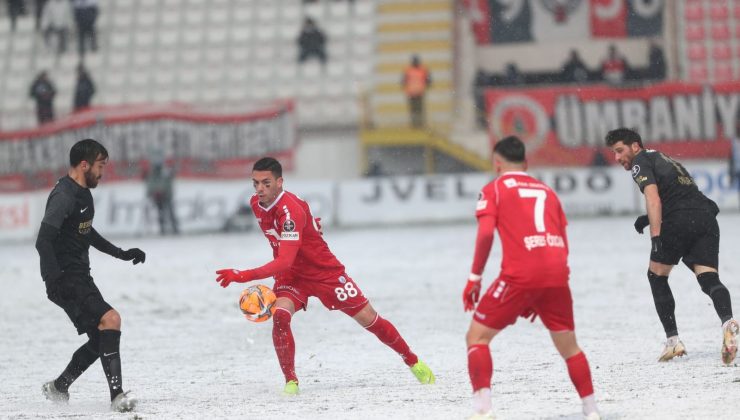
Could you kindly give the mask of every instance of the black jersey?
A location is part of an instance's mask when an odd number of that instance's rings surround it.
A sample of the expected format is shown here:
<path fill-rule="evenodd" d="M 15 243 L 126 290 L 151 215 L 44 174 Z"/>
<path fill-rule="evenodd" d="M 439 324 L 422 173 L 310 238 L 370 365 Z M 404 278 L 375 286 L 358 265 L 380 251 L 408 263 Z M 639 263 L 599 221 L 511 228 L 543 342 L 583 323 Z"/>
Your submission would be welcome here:
<path fill-rule="evenodd" d="M 44 216 L 42 222 L 56 228 L 59 232 L 53 243 L 54 252 L 59 269 L 65 272 L 90 272 L 89 257 L 89 250 L 94 212 L 93 199 L 90 190 L 79 185 L 68 175 L 59 180 L 49 195 Z M 46 277 L 58 268 L 48 266 L 54 262 L 44 261 L 42 256 L 41 265 L 42 277 Z"/>
<path fill-rule="evenodd" d="M 717 213 L 718 209 L 715 203 L 704 195 L 698 188 L 693 179 L 683 166 L 661 152 L 646 149 L 635 155 L 632 164 L 632 177 L 643 193 L 645 186 L 653 184 L 657 185 L 662 207 L 662 214 L 663 218 L 678 210 L 687 209 L 699 209 Z"/>

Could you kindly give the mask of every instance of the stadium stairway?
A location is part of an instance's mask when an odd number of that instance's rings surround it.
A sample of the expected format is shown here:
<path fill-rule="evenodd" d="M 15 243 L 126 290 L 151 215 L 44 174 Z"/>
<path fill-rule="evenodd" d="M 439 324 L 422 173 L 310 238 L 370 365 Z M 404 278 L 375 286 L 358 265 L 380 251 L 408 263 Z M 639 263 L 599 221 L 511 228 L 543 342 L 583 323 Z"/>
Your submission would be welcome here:
<path fill-rule="evenodd" d="M 361 138 L 367 170 L 372 166 L 371 161 L 389 161 L 392 154 L 398 155 L 403 150 L 417 149 L 421 151 L 421 163 L 409 165 L 427 173 L 473 170 L 487 170 L 489 166 L 487 160 L 459 143 L 450 140 L 450 132 L 455 118 L 453 68 L 454 57 L 453 32 L 453 14 L 454 0 L 380 0 L 376 9 L 377 34 L 375 83 L 366 100 Z M 430 70 L 433 82 L 425 98 L 425 108 L 427 125 L 425 129 L 410 129 L 407 99 L 400 84 L 403 73 L 413 55 L 418 55 L 425 66 Z M 389 168 L 391 173 L 397 173 L 393 168 Z"/>

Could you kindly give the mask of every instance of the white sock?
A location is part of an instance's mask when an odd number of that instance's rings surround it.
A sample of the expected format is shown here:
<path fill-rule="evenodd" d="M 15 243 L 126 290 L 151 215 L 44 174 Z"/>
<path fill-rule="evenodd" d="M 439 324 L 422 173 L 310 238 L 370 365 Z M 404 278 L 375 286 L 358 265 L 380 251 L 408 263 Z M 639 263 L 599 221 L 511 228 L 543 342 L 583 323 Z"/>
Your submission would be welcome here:
<path fill-rule="evenodd" d="M 673 336 L 669 337 L 668 338 L 666 344 L 671 346 L 675 346 L 678 343 L 679 339 L 678 335 Z"/>
<path fill-rule="evenodd" d="M 734 318 L 732 318 L 730 319 L 724 323 L 723 324 L 722 326 L 723 332 L 731 322 L 736 322 Z"/>
<path fill-rule="evenodd" d="M 483 414 L 488 412 L 492 410 L 491 392 L 490 388 L 483 388 L 473 393 L 473 405 L 475 412 Z"/>
<path fill-rule="evenodd" d="M 589 396 L 582 398 L 582 403 L 583 411 L 584 415 L 589 415 L 589 414 L 594 412 L 598 412 L 598 411 L 594 394 L 589 395 Z"/>

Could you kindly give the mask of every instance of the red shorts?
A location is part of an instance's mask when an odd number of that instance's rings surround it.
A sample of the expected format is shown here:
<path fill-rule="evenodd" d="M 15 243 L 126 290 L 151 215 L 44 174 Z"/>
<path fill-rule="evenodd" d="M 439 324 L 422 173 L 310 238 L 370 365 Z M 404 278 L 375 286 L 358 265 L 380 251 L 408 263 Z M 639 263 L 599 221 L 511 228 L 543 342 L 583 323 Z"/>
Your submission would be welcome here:
<path fill-rule="evenodd" d="M 321 280 L 308 280 L 285 275 L 276 280 L 274 288 L 277 297 L 284 297 L 289 299 L 294 303 L 296 310 L 306 309 L 309 296 L 317 297 L 325 307 L 331 310 L 340 310 L 350 316 L 354 316 L 369 302 L 353 280 L 346 273 L 340 276 Z"/>
<path fill-rule="evenodd" d="M 489 288 L 481 299 L 474 312 L 474 320 L 490 328 L 501 330 L 507 326 L 514 324 L 519 316 L 527 317 L 535 314 L 540 317 L 547 329 L 553 332 L 574 331 L 574 324 L 572 298 L 569 287 L 523 288 L 510 284 L 499 278 Z"/>

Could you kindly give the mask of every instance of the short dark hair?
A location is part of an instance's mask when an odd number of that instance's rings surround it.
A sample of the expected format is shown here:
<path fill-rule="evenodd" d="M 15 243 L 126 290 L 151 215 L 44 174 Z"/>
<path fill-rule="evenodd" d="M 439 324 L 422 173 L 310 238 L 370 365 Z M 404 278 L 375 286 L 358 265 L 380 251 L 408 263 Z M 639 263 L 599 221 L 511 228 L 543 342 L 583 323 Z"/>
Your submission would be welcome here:
<path fill-rule="evenodd" d="M 498 154 L 511 163 L 520 163 L 525 161 L 525 145 L 517 136 L 508 136 L 498 141 L 494 147 L 493 152 Z"/>
<path fill-rule="evenodd" d="M 87 162 L 92 166 L 100 156 L 104 159 L 108 159 L 108 152 L 104 146 L 95 140 L 90 138 L 81 140 L 74 144 L 70 150 L 69 160 L 71 167 L 76 167 L 83 161 Z"/>
<path fill-rule="evenodd" d="M 613 146 L 616 142 L 622 141 L 626 145 L 630 145 L 636 143 L 642 148 L 644 148 L 641 136 L 634 130 L 626 128 L 618 128 L 608 132 L 605 138 L 606 144 L 608 146 Z"/>
<path fill-rule="evenodd" d="M 255 162 L 252 169 L 254 171 L 269 171 L 273 174 L 276 179 L 282 177 L 282 167 L 280 163 L 275 158 L 269 157 L 264 157 Z"/>

